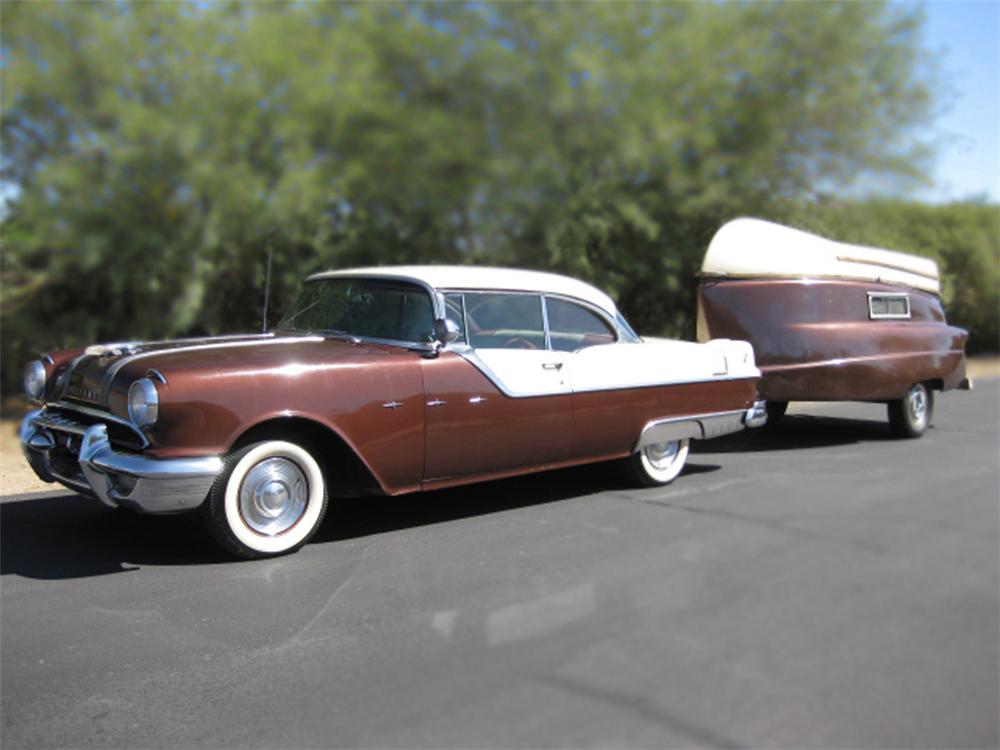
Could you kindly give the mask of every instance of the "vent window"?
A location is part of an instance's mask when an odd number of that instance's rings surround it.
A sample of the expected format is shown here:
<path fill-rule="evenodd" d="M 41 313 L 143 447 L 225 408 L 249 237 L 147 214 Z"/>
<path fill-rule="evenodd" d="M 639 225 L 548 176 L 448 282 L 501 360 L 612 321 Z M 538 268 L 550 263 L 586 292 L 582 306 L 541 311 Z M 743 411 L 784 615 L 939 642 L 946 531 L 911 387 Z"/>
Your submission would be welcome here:
<path fill-rule="evenodd" d="M 871 319 L 910 319 L 911 315 L 909 295 L 892 293 L 868 293 L 869 314 Z"/>

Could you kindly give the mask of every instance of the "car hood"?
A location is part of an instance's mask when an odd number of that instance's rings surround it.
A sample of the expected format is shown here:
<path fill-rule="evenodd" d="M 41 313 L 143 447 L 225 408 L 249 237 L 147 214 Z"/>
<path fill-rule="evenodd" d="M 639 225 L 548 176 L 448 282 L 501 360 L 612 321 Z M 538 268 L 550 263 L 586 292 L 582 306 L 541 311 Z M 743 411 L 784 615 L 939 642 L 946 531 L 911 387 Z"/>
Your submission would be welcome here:
<path fill-rule="evenodd" d="M 405 349 L 370 343 L 361 343 L 306 334 L 287 335 L 260 334 L 181 340 L 98 345 L 90 347 L 70 364 L 66 372 L 58 377 L 63 386 L 57 391 L 69 400 L 108 408 L 110 399 L 116 394 L 120 397 L 136 379 L 148 376 L 168 378 L 175 374 L 209 370 L 219 374 L 229 371 L 264 371 L 278 367 L 305 366 L 322 361 L 327 365 L 354 363 L 405 353 Z"/>

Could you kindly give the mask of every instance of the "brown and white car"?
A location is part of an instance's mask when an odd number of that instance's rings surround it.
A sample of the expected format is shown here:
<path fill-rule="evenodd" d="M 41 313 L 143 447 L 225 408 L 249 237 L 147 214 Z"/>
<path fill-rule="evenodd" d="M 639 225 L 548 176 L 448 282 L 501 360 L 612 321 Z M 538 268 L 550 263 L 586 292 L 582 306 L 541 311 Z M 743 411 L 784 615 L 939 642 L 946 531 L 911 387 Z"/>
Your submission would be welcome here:
<path fill-rule="evenodd" d="M 626 458 L 637 481 L 656 486 L 672 481 L 684 465 L 690 439 L 715 437 L 764 422 L 764 403 L 755 401 L 759 372 L 751 345 L 740 341 L 644 341 L 636 335 L 608 296 L 584 282 L 553 274 L 496 268 L 418 266 L 344 270 L 311 275 L 283 321 L 268 334 L 148 343 L 108 344 L 49 354 L 27 366 L 26 391 L 39 406 L 24 418 L 20 434 L 25 454 L 40 479 L 57 482 L 113 506 L 149 513 L 201 512 L 219 543 L 241 557 L 264 557 L 293 551 L 310 539 L 324 517 L 329 496 L 371 491 L 395 495 L 598 461 Z"/>

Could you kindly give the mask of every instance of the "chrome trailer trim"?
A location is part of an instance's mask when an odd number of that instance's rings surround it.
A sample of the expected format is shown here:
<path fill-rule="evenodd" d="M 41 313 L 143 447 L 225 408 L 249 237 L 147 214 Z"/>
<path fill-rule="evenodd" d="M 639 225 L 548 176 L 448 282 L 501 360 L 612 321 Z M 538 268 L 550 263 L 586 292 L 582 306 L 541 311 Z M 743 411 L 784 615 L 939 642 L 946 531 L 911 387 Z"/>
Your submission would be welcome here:
<path fill-rule="evenodd" d="M 767 419 L 765 401 L 756 401 L 749 409 L 676 417 L 652 421 L 646 424 L 633 448 L 633 452 L 638 452 L 649 446 L 684 439 L 710 439 L 741 431 L 746 427 L 755 428 L 763 425 Z"/>
<path fill-rule="evenodd" d="M 26 415 L 20 426 L 21 446 L 37 477 L 48 482 L 58 481 L 76 491 L 92 493 L 108 507 L 123 507 L 145 513 L 171 513 L 197 508 L 205 500 L 212 483 L 222 470 L 224 462 L 217 456 L 175 459 L 158 459 L 140 454 L 115 451 L 111 446 L 105 423 L 85 426 L 64 421 L 57 423 L 47 417 L 43 410 L 35 410 Z M 81 439 L 78 458 L 81 474 L 73 477 L 58 474 L 53 469 L 49 453 L 57 447 L 61 432 Z"/>

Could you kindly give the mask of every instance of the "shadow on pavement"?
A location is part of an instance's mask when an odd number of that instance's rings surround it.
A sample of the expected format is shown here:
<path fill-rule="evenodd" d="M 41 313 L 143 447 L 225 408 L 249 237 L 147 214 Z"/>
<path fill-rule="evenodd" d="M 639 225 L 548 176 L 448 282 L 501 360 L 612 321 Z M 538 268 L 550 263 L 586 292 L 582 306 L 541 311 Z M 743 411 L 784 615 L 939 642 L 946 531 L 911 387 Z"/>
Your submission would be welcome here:
<path fill-rule="evenodd" d="M 147 516 L 105 508 L 99 502 L 69 492 L 0 503 L 0 576 L 15 575 L 44 580 L 67 579 L 133 572 L 143 565 L 178 566 L 231 562 L 231 558 L 216 545 L 202 525 L 198 514 Z M 632 488 L 617 463 L 604 463 L 419 494 L 392 497 L 370 496 L 343 500 L 332 499 L 327 518 L 311 543 L 332 542 L 567 500 L 604 491 Z M 719 470 L 717 465 L 689 463 L 683 473 L 689 475 Z"/>
<path fill-rule="evenodd" d="M 755 429 L 747 429 L 742 432 L 709 441 L 698 441 L 692 445 L 692 453 L 718 453 L 780 451 L 829 447 L 854 444 L 862 442 L 881 442 L 895 440 L 886 421 L 795 414 L 785 416 L 780 422 Z"/>
<path fill-rule="evenodd" d="M 334 522 L 324 524 L 311 543 L 345 540 L 402 529 L 447 522 L 572 499 L 603 492 L 634 489 L 618 463 L 602 463 L 424 493 L 392 497 L 371 497 L 352 499 L 331 506 L 329 515 L 335 518 Z M 689 463 L 681 476 L 715 471 L 719 469 L 718 465 Z"/>
<path fill-rule="evenodd" d="M 197 517 L 188 515 L 151 517 L 125 511 L 108 509 L 95 500 L 69 493 L 1 503 L 0 508 L 0 576 L 14 574 L 37 579 L 67 579 L 136 571 L 138 564 L 161 565 L 180 565 L 220 562 L 226 559 L 201 526 Z"/>

